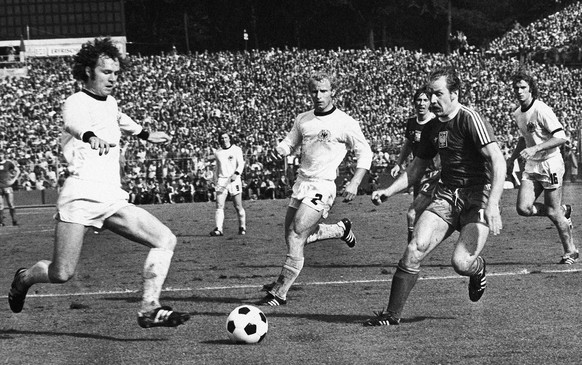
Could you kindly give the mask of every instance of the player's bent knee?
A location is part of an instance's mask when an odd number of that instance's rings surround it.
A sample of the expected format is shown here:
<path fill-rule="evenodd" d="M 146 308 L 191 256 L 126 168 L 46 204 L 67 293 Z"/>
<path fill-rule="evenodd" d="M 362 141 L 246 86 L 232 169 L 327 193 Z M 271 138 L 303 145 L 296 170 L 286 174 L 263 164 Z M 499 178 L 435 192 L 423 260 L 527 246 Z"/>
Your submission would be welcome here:
<path fill-rule="evenodd" d="M 516 208 L 518 215 L 523 216 L 531 216 L 533 212 L 532 206 L 521 205 L 517 205 Z"/>
<path fill-rule="evenodd" d="M 556 221 L 558 220 L 560 216 L 564 215 L 562 208 L 560 207 L 557 209 L 554 208 L 550 206 L 548 206 L 547 209 L 547 215 L 552 221 Z"/>
<path fill-rule="evenodd" d="M 177 238 L 168 228 L 168 233 L 164 235 L 164 239 L 160 240 L 161 244 L 156 247 L 161 248 L 168 250 L 174 251 L 175 248 L 177 244 Z"/>
<path fill-rule="evenodd" d="M 453 257 L 451 261 L 452 266 L 456 273 L 460 275 L 466 276 L 472 273 L 472 267 L 476 259 L 472 259 L 468 257 Z"/>
<path fill-rule="evenodd" d="M 151 237 L 149 244 L 150 247 L 155 248 L 159 248 L 173 251 L 177 243 L 177 238 L 169 228 L 164 226 L 156 233 L 155 237 Z"/>

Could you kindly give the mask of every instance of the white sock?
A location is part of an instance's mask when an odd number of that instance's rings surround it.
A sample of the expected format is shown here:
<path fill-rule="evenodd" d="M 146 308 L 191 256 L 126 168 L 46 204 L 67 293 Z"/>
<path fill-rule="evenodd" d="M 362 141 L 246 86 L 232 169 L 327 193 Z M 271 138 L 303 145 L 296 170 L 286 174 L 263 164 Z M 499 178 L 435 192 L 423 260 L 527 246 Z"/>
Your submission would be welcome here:
<path fill-rule="evenodd" d="M 239 227 L 246 228 L 246 211 L 241 207 L 238 212 Z"/>
<path fill-rule="evenodd" d="M 273 288 L 270 292 L 274 295 L 282 299 L 286 299 L 286 295 L 292 285 L 300 273 L 304 264 L 304 258 L 294 257 L 287 255 L 286 259 L 281 272 Z"/>
<path fill-rule="evenodd" d="M 224 210 L 222 209 L 216 209 L 215 214 L 216 227 L 222 232 L 223 231 L 224 217 L 225 217 Z"/>
<path fill-rule="evenodd" d="M 345 231 L 345 227 L 344 222 L 340 221 L 335 224 L 319 224 L 315 232 L 308 236 L 306 243 L 307 244 L 317 241 L 335 238 L 341 238 Z"/>
<path fill-rule="evenodd" d="M 173 254 L 173 251 L 161 248 L 152 248 L 149 252 L 144 264 L 143 277 L 143 281 L 142 312 L 147 312 L 159 307 L 160 307 L 159 297 L 168 272 Z"/>

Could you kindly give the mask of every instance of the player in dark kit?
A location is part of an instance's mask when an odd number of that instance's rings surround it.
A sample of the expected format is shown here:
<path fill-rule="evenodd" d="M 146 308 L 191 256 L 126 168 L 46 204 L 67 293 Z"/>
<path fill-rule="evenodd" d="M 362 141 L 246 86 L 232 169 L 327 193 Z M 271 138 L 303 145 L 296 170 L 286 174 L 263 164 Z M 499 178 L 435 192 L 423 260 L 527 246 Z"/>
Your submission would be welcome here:
<path fill-rule="evenodd" d="M 392 177 L 396 178 L 401 171 L 403 164 L 410 154 L 414 157 L 419 147 L 421 133 L 424 127 L 429 121 L 435 117 L 433 113 L 429 111 L 430 101 L 430 95 L 426 87 L 422 87 L 416 90 L 413 99 L 416 115 L 406 120 L 405 140 L 395 166 L 391 170 Z M 440 177 L 440 159 L 437 155 L 429 165 L 425 173 L 420 181 L 414 184 L 413 189 L 413 201 L 409 207 L 407 214 L 408 232 L 408 243 L 412 238 L 412 234 L 416 220 L 432 200 L 433 193 Z"/>
<path fill-rule="evenodd" d="M 432 202 L 420 216 L 415 226 L 412 239 L 409 243 L 393 277 L 388 306 L 374 317 L 364 322 L 364 326 L 399 325 L 402 312 L 410 292 L 416 283 L 423 259 L 456 230 L 460 231 L 451 260 L 454 269 L 458 274 L 469 277 L 469 296 L 471 301 L 477 302 L 483 294 L 486 286 L 486 271 L 484 259 L 480 256 L 490 232 L 498 235 L 502 227 L 499 205 L 504 183 L 506 167 L 505 160 L 495 138 L 491 125 L 472 110 L 459 103 L 461 82 L 454 69 L 447 67 L 433 71 L 429 78 L 428 88 L 431 95 L 431 110 L 438 116 L 425 125 L 416 157 L 406 171 L 389 188 L 372 192 L 372 201 L 377 205 L 410 186 L 420 179 L 432 159 L 439 153 L 441 160 L 441 177 Z"/>

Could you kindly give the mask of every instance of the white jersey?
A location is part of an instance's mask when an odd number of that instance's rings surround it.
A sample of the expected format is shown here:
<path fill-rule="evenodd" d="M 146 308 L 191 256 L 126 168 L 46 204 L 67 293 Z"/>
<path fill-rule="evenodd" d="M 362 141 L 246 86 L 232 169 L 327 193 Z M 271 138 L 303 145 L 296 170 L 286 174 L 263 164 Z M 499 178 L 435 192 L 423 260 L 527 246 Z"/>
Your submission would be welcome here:
<path fill-rule="evenodd" d="M 68 164 L 68 168 L 72 178 L 98 183 L 104 187 L 121 188 L 120 169 L 120 140 L 122 131 L 128 134 L 137 135 L 142 131 L 142 127 L 135 122 L 129 117 L 119 111 L 117 102 L 112 96 L 102 97 L 93 95 L 88 92 L 82 91 L 74 94 L 66 99 L 63 109 L 64 129 L 61 139 L 61 144 L 64 156 Z M 90 144 L 82 141 L 83 134 L 91 130 L 96 136 L 110 143 L 115 143 L 117 146 L 111 147 L 108 154 L 99 155 L 99 150 L 92 150 Z"/>
<path fill-rule="evenodd" d="M 306 179 L 318 179 L 334 181 L 337 176 L 337 168 L 343 160 L 348 149 L 353 150 L 357 159 L 357 168 L 363 168 L 369 170 L 372 162 L 373 154 L 369 145 L 362 132 L 358 122 L 344 112 L 334 107 L 331 111 L 317 114 L 312 110 L 298 115 L 291 130 L 284 139 L 276 148 L 282 155 L 288 155 L 299 147 L 301 148 L 301 160 L 298 175 Z"/>
<path fill-rule="evenodd" d="M 9 160 L 5 160 L 2 162 L 0 162 L 0 188 L 6 188 L 12 186 L 16 180 L 19 174 L 19 170 L 16 164 Z M 1 195 L 0 199 L 2 199 Z"/>
<path fill-rule="evenodd" d="M 562 125 L 551 108 L 543 102 L 539 100 L 534 100 L 530 107 L 526 111 L 522 111 L 520 106 L 513 113 L 517 123 L 520 133 L 524 138 L 527 148 L 540 144 L 548 140 L 554 136 L 566 138 L 565 136 Z M 560 154 L 559 146 L 554 148 L 537 152 L 531 160 L 538 161 L 543 161 Z"/>
<path fill-rule="evenodd" d="M 242 174 L 245 164 L 242 149 L 233 144 L 228 148 L 224 149 L 220 148 L 214 151 L 214 153 L 216 160 L 215 177 L 214 175 L 215 180 L 222 178 L 230 178 L 236 171 L 240 175 Z"/>

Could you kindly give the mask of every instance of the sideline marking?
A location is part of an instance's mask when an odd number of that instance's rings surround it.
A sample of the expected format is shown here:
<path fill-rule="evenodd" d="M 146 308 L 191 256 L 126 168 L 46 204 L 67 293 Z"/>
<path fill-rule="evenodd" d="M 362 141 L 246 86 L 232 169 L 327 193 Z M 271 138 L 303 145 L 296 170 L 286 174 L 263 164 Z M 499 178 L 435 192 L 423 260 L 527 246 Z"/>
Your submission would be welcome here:
<path fill-rule="evenodd" d="M 48 297 L 87 296 L 115 295 L 122 294 L 132 294 L 140 292 L 142 290 L 127 290 L 89 292 L 50 294 L 30 294 L 26 297 L 35 297 L 39 298 Z M 523 269 L 512 272 L 487 273 L 487 276 L 511 276 L 537 274 L 566 273 L 573 273 L 582 272 L 582 269 L 572 269 L 558 270 L 554 269 L 544 270 L 534 270 Z M 162 290 L 162 292 L 202 291 L 241 289 L 256 288 L 262 288 L 262 285 L 232 285 L 230 286 L 222 286 L 191 288 L 167 288 Z M 372 280 L 331 281 L 321 282 L 315 282 L 297 283 L 293 285 L 300 286 L 327 285 L 342 285 L 349 284 L 376 283 L 391 282 L 391 279 L 374 279 Z M 437 280 L 464 279 L 468 277 L 455 275 L 445 276 L 423 277 L 417 280 Z"/>

